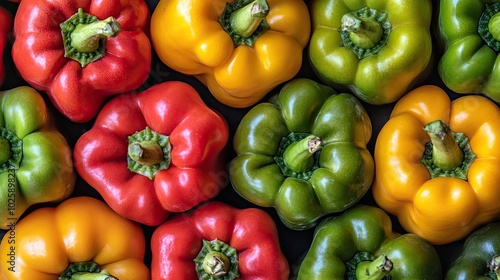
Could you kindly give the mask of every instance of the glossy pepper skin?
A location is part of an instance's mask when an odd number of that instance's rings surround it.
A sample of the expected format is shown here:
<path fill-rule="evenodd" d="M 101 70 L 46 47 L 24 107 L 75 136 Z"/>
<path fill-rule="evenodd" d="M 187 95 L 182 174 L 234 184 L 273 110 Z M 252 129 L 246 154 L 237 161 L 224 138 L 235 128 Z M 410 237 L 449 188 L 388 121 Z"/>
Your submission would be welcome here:
<path fill-rule="evenodd" d="M 104 106 L 100 112 L 92 128 L 79 138 L 74 149 L 75 166 L 81 177 L 100 193 L 108 204 L 117 212 L 127 218 L 148 225 L 157 225 L 164 221 L 171 212 L 183 212 L 217 195 L 227 182 L 221 179 L 225 173 L 223 161 L 223 150 L 228 140 L 228 127 L 223 117 L 207 107 L 193 87 L 183 82 L 171 81 L 158 84 L 142 92 L 117 96 Z"/>
<path fill-rule="evenodd" d="M 427 0 L 418 1 L 406 0 L 359 1 L 355 0 L 312 0 L 310 6 L 312 22 L 312 31 L 308 53 L 311 66 L 321 81 L 340 90 L 348 89 L 365 102 L 378 105 L 390 103 L 398 99 L 426 78 L 433 63 L 432 58 L 432 40 L 430 30 L 432 11 L 431 1 Z"/>
<path fill-rule="evenodd" d="M 414 234 L 409 233 L 402 235 L 393 231 L 391 221 L 388 215 L 379 208 L 359 204 L 346 211 L 342 215 L 328 218 L 320 223 L 315 230 L 313 241 L 300 266 L 297 280 L 343 279 L 355 279 L 359 280 L 370 279 L 442 279 L 442 269 L 439 257 L 434 247 L 423 239 Z M 386 263 L 382 268 L 378 265 Z"/>
<path fill-rule="evenodd" d="M 260 17 L 247 21 L 249 11 L 240 17 L 241 20 L 235 20 L 237 28 L 227 22 L 221 25 L 218 20 L 223 13 L 228 1 L 224 0 L 207 1 L 193 0 L 160 0 L 153 13 L 151 21 L 151 41 L 160 59 L 169 67 L 184 74 L 193 75 L 206 85 L 216 99 L 227 106 L 238 108 L 248 107 L 258 102 L 270 91 L 278 85 L 294 77 L 301 67 L 303 51 L 309 40 L 310 32 L 310 14 L 303 0 L 243 0 L 229 1 L 228 6 L 240 11 L 237 7 L 256 4 L 260 7 L 267 7 L 267 12 L 262 12 Z M 244 28 L 248 34 L 237 31 L 260 21 L 258 31 L 252 32 Z M 227 32 L 223 26 L 227 26 Z"/>
<path fill-rule="evenodd" d="M 235 190 L 244 198 L 257 205 L 267 207 L 275 207 L 284 224 L 293 229 L 306 229 L 314 226 L 320 217 L 330 213 L 343 211 L 358 201 L 368 190 L 372 182 L 374 171 L 373 158 L 365 146 L 371 137 L 372 129 L 370 119 L 362 105 L 353 95 L 345 93 L 338 94 L 331 88 L 308 79 L 294 79 L 286 84 L 269 102 L 260 103 L 251 109 L 243 118 L 238 126 L 233 139 L 233 145 L 237 155 L 231 162 L 229 169 L 230 179 Z"/>
<path fill-rule="evenodd" d="M 182 279 L 221 279 L 228 280 L 239 279 L 243 280 L 258 279 L 266 279 L 287 280 L 289 275 L 289 266 L 285 257 L 281 252 L 277 230 L 273 220 L 265 211 L 255 208 L 238 209 L 220 202 L 209 202 L 187 213 L 179 214 L 166 221 L 154 231 L 151 242 L 152 254 L 152 260 L 151 271 L 153 280 Z M 217 257 L 224 260 L 222 267 L 210 264 L 210 258 Z M 201 278 L 212 276 L 215 271 L 225 271 L 217 278 Z M 204 268 L 201 264 L 206 264 Z"/>
<path fill-rule="evenodd" d="M 500 193 L 498 186 L 500 178 L 497 168 L 500 163 L 500 110 L 496 104 L 487 98 L 479 96 L 464 96 L 451 101 L 445 91 L 438 87 L 429 85 L 420 87 L 410 92 L 396 104 L 389 119 L 381 130 L 376 141 L 374 156 L 377 169 L 372 189 L 375 200 L 382 209 L 397 216 L 405 230 L 415 233 L 435 244 L 445 244 L 461 239 L 477 227 L 500 217 L 500 206 L 495 202 Z M 442 142 L 433 134 L 428 132 L 429 124 L 437 124 L 441 120 L 448 128 L 446 133 L 442 133 Z M 459 146 L 455 139 L 460 139 Z M 445 165 L 454 161 L 454 164 Z"/>
<path fill-rule="evenodd" d="M 500 102 L 500 90 L 498 86 L 500 82 L 500 75 L 498 55 L 500 48 L 500 32 L 498 28 L 498 22 L 500 18 L 500 3 L 496 1 L 472 0 L 461 1 L 443 0 L 440 4 L 438 23 L 439 38 L 444 50 L 438 66 L 438 72 L 445 85 L 453 91 L 461 94 L 482 93 L 490 97 L 497 102 Z"/>
<path fill-rule="evenodd" d="M 148 78 L 152 56 L 150 42 L 145 32 L 150 16 L 145 0 L 113 1 L 82 0 L 70 1 L 25 0 L 19 4 L 14 24 L 14 42 L 12 48 L 12 56 L 17 69 L 23 79 L 36 89 L 46 92 L 57 109 L 71 121 L 82 123 L 94 118 L 103 104 L 109 97 L 136 89 Z M 84 23 L 78 24 L 80 17 Z"/>
<path fill-rule="evenodd" d="M 2 85 L 5 78 L 5 69 L 3 61 L 3 56 L 5 48 L 8 42 L 9 36 L 12 30 L 13 21 L 13 17 L 7 10 L 0 6 L 0 86 Z"/>
<path fill-rule="evenodd" d="M 64 201 L 56 207 L 48 207 L 40 208 L 28 214 L 8 231 L 4 236 L 0 245 L 2 279 L 15 280 L 36 279 L 41 280 L 100 279 L 113 279 L 128 280 L 142 279 L 147 280 L 151 278 L 149 270 L 144 263 L 145 247 L 145 240 L 141 227 L 137 224 L 122 217 L 115 213 L 104 203 L 94 198 L 82 196 L 68 199 Z M 81 272 L 95 272 L 86 276 L 90 278 L 72 278 L 63 272 L 68 268 Z M 107 273 L 117 278 L 104 278 Z M 66 276 L 61 278 L 57 276 Z"/>
<path fill-rule="evenodd" d="M 493 222 L 482 227 L 473 232 L 466 238 L 465 242 L 460 245 L 458 253 L 453 258 L 445 278 L 448 280 L 459 279 L 463 280 L 468 279 L 497 279 L 500 275 L 499 265 L 500 259 L 500 222 Z"/>
<path fill-rule="evenodd" d="M 68 197 L 72 192 L 74 188 L 76 173 L 73 165 L 71 149 L 63 135 L 54 125 L 50 114 L 42 97 L 34 88 L 22 86 L 5 91 L 0 91 L 0 184 L 1 188 L 0 197 L 0 225 L 1 229 L 7 229 L 10 223 L 20 217 L 28 207 L 35 204 L 59 201 Z"/>

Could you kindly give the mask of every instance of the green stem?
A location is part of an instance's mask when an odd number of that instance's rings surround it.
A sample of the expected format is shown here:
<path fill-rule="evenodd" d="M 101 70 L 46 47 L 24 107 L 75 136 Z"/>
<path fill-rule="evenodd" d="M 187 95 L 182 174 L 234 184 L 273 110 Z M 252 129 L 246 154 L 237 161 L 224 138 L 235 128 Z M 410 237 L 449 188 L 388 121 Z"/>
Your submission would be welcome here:
<path fill-rule="evenodd" d="M 490 4 L 486 4 L 485 8 L 479 20 L 478 25 L 478 32 L 481 37 L 486 44 L 496 52 L 500 52 L 500 21 L 500 2 L 495 2 Z"/>
<path fill-rule="evenodd" d="M 257 29 L 260 25 L 262 21 L 268 14 L 270 9 L 268 4 L 266 0 L 256 0 L 239 9 L 231 14 L 230 19 L 230 23 L 232 28 L 234 32 L 244 38 L 250 37 Z"/>
<path fill-rule="evenodd" d="M 424 126 L 424 129 L 428 134 L 431 140 L 433 146 L 432 151 L 432 156 L 434 163 L 434 165 L 444 170 L 451 170 L 463 164 L 464 158 L 464 154 L 456 142 L 448 125 L 443 122 L 439 120 L 438 121 L 434 121 Z"/>
<path fill-rule="evenodd" d="M 238 257 L 236 249 L 217 239 L 211 241 L 203 240 L 203 245 L 198 255 L 194 260 L 197 273 L 199 279 L 209 279 L 232 280 L 236 279 L 241 276 L 239 274 Z"/>
<path fill-rule="evenodd" d="M 119 23 L 113 17 L 109 17 L 103 20 L 98 20 L 95 16 L 85 13 L 82 8 L 79 8 L 77 13 L 76 13 L 64 22 L 60 24 L 65 52 L 65 56 L 79 62 L 83 68 L 88 64 L 103 57 L 105 53 L 105 39 L 109 37 L 114 37 L 118 35 L 121 29 Z"/>
<path fill-rule="evenodd" d="M 488 29 L 491 34 L 495 40 L 500 41 L 500 13 L 497 13 L 489 20 L 488 25 Z"/>
<path fill-rule="evenodd" d="M 371 18 L 362 18 L 354 15 L 350 13 L 343 15 L 341 22 L 341 30 L 348 32 L 351 40 L 354 44 L 361 48 L 367 49 L 376 46 L 381 39 L 383 35 L 383 29 L 380 23 L 375 20 Z"/>
<path fill-rule="evenodd" d="M 101 270 L 98 264 L 94 262 L 91 261 L 87 262 L 71 263 L 66 269 L 58 278 L 58 280 L 118 280 L 118 279 L 105 270 Z"/>
<path fill-rule="evenodd" d="M 284 161 L 287 167 L 291 170 L 298 173 L 303 172 L 309 169 L 313 166 L 314 162 L 314 154 L 322 148 L 322 142 L 320 138 L 313 135 L 310 135 L 299 141 L 293 143 L 288 146 L 285 150 L 283 154 Z"/>
<path fill-rule="evenodd" d="M 392 261 L 388 259 L 384 254 L 372 261 L 364 261 L 359 263 L 356 269 L 356 280 L 379 280 L 384 278 L 393 269 L 393 265 Z"/>
<path fill-rule="evenodd" d="M 490 272 L 497 277 L 496 278 L 496 279 L 500 279 L 500 256 L 495 256 L 490 260 L 488 264 Z"/>
<path fill-rule="evenodd" d="M 6 139 L 2 137 L 0 137 L 0 166 L 8 162 L 12 155 L 11 147 L 10 143 L 11 142 Z"/>
<path fill-rule="evenodd" d="M 81 24 L 77 25 L 71 34 L 71 42 L 76 51 L 80 52 L 84 52 L 88 53 L 93 52 L 99 47 L 99 42 L 101 38 L 106 37 L 113 37 L 117 35 L 120 31 L 120 27 L 117 21 L 113 17 L 109 17 L 104 20 L 100 20 L 93 22 L 89 24 Z"/>
<path fill-rule="evenodd" d="M 164 159 L 164 155 L 161 146 L 157 142 L 153 141 L 143 141 L 141 142 L 134 142 L 129 144 L 128 149 L 128 156 L 133 160 L 142 165 L 147 166 L 151 166 L 160 163 Z"/>
<path fill-rule="evenodd" d="M 152 180 L 160 170 L 168 169 L 171 163 L 171 148 L 169 136 L 163 135 L 156 132 L 147 127 L 145 129 L 128 136 L 128 149 L 127 157 L 128 167 L 131 171 L 145 176 Z"/>
<path fill-rule="evenodd" d="M 0 173 L 10 169 L 18 169 L 21 163 L 23 155 L 23 144 L 22 140 L 18 138 L 16 134 L 11 130 L 4 127 L 0 127 Z"/>

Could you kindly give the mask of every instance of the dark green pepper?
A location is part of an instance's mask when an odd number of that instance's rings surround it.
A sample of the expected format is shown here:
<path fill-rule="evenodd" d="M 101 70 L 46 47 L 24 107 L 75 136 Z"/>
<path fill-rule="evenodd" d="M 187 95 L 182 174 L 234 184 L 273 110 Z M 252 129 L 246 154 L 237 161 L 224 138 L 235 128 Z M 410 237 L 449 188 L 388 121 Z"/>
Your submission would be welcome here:
<path fill-rule="evenodd" d="M 445 279 L 459 279 L 463 280 L 482 279 L 486 280 L 489 279 L 493 280 L 500 279 L 500 222 L 493 222 L 475 231 L 469 235 L 454 258 L 453 258 Z"/>
<path fill-rule="evenodd" d="M 369 188 L 374 177 L 374 167 L 373 158 L 365 146 L 371 137 L 372 129 L 370 119 L 362 105 L 353 95 L 345 93 L 338 94 L 331 88 L 308 79 L 296 79 L 289 82 L 268 102 L 261 103 L 251 109 L 242 119 L 235 133 L 233 144 L 237 155 L 232 161 L 229 168 L 230 178 L 234 189 L 242 196 L 254 204 L 266 207 L 275 207 L 279 216 L 285 225 L 293 229 L 305 229 L 314 226 L 320 217 L 330 213 L 343 211 L 359 201 Z"/>
<path fill-rule="evenodd" d="M 325 219 L 316 228 L 311 246 L 301 263 L 298 272 L 297 280 L 344 279 L 370 280 L 385 279 L 442 279 L 442 269 L 440 260 L 436 250 L 431 244 L 414 234 L 399 234 L 392 231 L 392 224 L 388 215 L 380 208 L 359 204 L 344 212 L 342 215 Z"/>
<path fill-rule="evenodd" d="M 500 47 L 500 2 L 496 1 L 474 0 L 441 0 L 438 21 L 439 37 L 444 51 L 438 66 L 438 72 L 445 85 L 450 89 L 461 94 L 482 93 L 490 97 L 497 102 L 500 102 L 500 61 L 499 57 Z"/>

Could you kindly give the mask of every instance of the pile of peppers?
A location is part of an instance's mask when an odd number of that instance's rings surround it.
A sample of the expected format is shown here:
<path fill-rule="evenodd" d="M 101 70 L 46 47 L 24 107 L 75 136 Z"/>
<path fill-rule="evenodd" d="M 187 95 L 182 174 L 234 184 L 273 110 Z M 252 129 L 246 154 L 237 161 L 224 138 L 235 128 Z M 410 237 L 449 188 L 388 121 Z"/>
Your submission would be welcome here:
<path fill-rule="evenodd" d="M 175 279 L 245 280 L 249 279 L 292 280 L 348 279 L 499 279 L 500 275 L 500 126 L 500 0 L 366 0 L 133 0 L 123 1 L 75 0 L 9 0 L 0 2 L 0 278 L 9 280 L 48 279 L 166 280 Z"/>

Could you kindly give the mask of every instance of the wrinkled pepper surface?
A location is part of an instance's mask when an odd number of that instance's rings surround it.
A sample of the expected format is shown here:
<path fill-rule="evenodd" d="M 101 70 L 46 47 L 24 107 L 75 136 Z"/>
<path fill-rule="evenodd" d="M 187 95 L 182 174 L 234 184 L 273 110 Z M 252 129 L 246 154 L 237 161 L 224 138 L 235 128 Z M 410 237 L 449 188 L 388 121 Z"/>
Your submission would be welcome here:
<path fill-rule="evenodd" d="M 85 122 L 94 118 L 104 102 L 111 96 L 136 89 L 147 79 L 151 68 L 152 52 L 149 39 L 146 34 L 150 16 L 147 4 L 144 0 L 118 1 L 81 0 L 56 2 L 50 1 L 27 0 L 19 4 L 14 24 L 14 42 L 12 48 L 12 56 L 18 71 L 23 79 L 36 89 L 46 92 L 58 110 L 69 119 L 75 122 Z"/>
<path fill-rule="evenodd" d="M 262 102 L 251 109 L 243 118 L 238 126 L 233 139 L 233 145 L 237 155 L 231 162 L 229 167 L 230 179 L 235 190 L 244 198 L 257 205 L 267 207 L 275 207 L 284 224 L 293 229 L 306 229 L 314 226 L 319 218 L 329 213 L 343 211 L 361 199 L 370 187 L 374 174 L 373 158 L 365 146 L 371 137 L 372 129 L 370 119 L 362 105 L 353 95 L 345 93 L 337 94 L 332 88 L 308 79 L 294 79 L 286 84 L 269 102 Z"/>
<path fill-rule="evenodd" d="M 415 233 L 435 244 L 445 244 L 461 239 L 477 227 L 500 217 L 500 205 L 495 201 L 500 195 L 498 167 L 500 163 L 500 110 L 496 104 L 487 98 L 479 96 L 463 96 L 451 101 L 445 91 L 438 87 L 429 85 L 420 87 L 412 91 L 398 101 L 391 114 L 390 118 L 382 128 L 376 141 L 374 156 L 377 168 L 372 189 L 375 200 L 380 207 L 397 216 L 401 224 L 407 231 Z"/>
<path fill-rule="evenodd" d="M 55 202 L 66 198 L 73 192 L 76 175 L 73 165 L 71 149 L 63 135 L 56 128 L 42 97 L 34 88 L 23 86 L 0 92 L 0 225 L 1 229 L 7 229 L 10 223 L 20 217 L 30 205 L 48 202 Z"/>
<path fill-rule="evenodd" d="M 160 59 L 169 67 L 184 74 L 193 75 L 206 85 L 215 98 L 222 103 L 231 107 L 241 108 L 250 106 L 258 102 L 270 91 L 278 85 L 294 77 L 301 67 L 303 51 L 309 40 L 310 32 L 310 18 L 308 9 L 303 0 L 240 0 L 230 1 L 222 0 L 208 1 L 186 0 L 160 0 L 152 15 L 151 24 L 151 41 Z"/>
<path fill-rule="evenodd" d="M 417 1 L 409 0 L 395 1 L 391 0 L 371 1 L 345 0 L 312 0 L 310 6 L 312 21 L 312 31 L 308 55 L 312 68 L 322 82 L 341 90 L 347 88 L 364 101 L 371 104 L 383 104 L 390 103 L 398 99 L 426 78 L 433 63 L 432 58 L 432 41 L 430 29 L 432 13 L 431 1 L 427 0 Z"/>
<path fill-rule="evenodd" d="M 5 78 L 5 67 L 3 61 L 3 57 L 5 49 L 5 48 L 8 42 L 9 36 L 12 30 L 13 20 L 13 16 L 4 8 L 0 6 L 0 87 L 3 83 Z"/>
<path fill-rule="evenodd" d="M 490 97 L 497 102 L 500 102 L 500 61 L 498 53 L 500 52 L 500 3 L 496 1 L 474 0 L 457 1 L 451 0 L 442 0 L 440 6 L 438 24 L 440 42 L 444 51 L 438 66 L 438 72 L 445 85 L 452 90 L 461 94 L 482 93 Z"/>
<path fill-rule="evenodd" d="M 455 279 L 459 279 L 463 280 L 468 279 L 479 279 L 490 280 L 499 279 L 500 275 L 500 222 L 494 222 L 482 227 L 471 233 L 464 242 L 460 245 L 458 253 L 452 258 L 449 270 L 447 272 L 445 279 L 450 280 Z"/>
<path fill-rule="evenodd" d="M 157 225 L 164 221 L 171 212 L 183 212 L 216 195 L 228 183 L 225 169 L 223 149 L 228 141 L 228 127 L 223 117 L 207 107 L 193 87 L 184 82 L 170 81 L 153 86 L 143 92 L 119 95 L 107 103 L 100 112 L 92 128 L 79 138 L 74 149 L 75 166 L 81 177 L 100 193 L 108 204 L 117 212 L 127 218 L 148 225 Z"/>
<path fill-rule="evenodd" d="M 264 279 L 287 280 L 289 275 L 289 265 L 280 248 L 277 230 L 273 220 L 265 211 L 255 208 L 238 209 L 220 202 L 209 202 L 187 213 L 180 214 L 170 219 L 155 229 L 151 239 L 152 257 L 151 271 L 153 280 L 182 279 L 221 279 L 225 280 L 242 279 Z"/>
<path fill-rule="evenodd" d="M 147 280 L 151 278 L 149 270 L 144 263 L 144 259 L 146 242 L 141 227 L 137 224 L 120 216 L 113 211 L 103 202 L 91 197 L 82 196 L 68 199 L 64 201 L 56 207 L 46 207 L 37 209 L 27 215 L 10 229 L 3 237 L 0 247 L 0 263 L 2 279 L 15 280 L 35 279 L 40 280 L 67 280 L 86 279 L 131 280 L 142 279 Z"/>
<path fill-rule="evenodd" d="M 300 266 L 297 280 L 343 279 L 356 280 L 401 279 L 442 279 L 442 269 L 439 257 L 434 247 L 429 243 L 415 234 L 401 234 L 393 232 L 391 220 L 387 214 L 379 208 L 358 204 L 339 216 L 328 218 L 320 223 L 315 230 L 312 243 Z"/>

